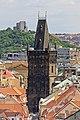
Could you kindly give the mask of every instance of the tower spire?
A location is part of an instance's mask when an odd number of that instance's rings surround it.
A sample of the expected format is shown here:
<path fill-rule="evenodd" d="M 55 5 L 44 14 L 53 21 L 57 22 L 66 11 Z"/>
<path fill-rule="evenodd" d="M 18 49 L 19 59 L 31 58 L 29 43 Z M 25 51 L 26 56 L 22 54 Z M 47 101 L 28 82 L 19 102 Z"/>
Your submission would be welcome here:
<path fill-rule="evenodd" d="M 49 45 L 49 36 L 47 22 L 46 20 L 47 16 L 47 11 L 45 11 L 45 15 L 43 19 L 43 17 L 40 17 L 40 13 L 38 11 L 38 22 L 36 31 L 35 40 L 34 49 L 37 50 L 43 50 L 48 49 Z"/>

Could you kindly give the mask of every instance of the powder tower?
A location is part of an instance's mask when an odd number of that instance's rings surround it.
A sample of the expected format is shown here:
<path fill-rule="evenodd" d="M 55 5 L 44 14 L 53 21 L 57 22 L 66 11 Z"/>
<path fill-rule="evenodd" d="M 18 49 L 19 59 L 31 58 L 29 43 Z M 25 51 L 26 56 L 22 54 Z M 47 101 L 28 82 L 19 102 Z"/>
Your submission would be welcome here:
<path fill-rule="evenodd" d="M 38 21 L 36 32 L 35 38 L 34 49 L 35 50 L 29 50 L 28 53 L 28 92 L 27 90 L 28 94 L 28 103 L 29 111 L 32 112 L 38 112 L 39 108 L 39 102 L 40 98 L 44 98 L 48 96 L 50 93 L 51 95 L 52 89 L 52 83 L 54 82 L 54 78 L 57 74 L 56 66 L 57 60 L 57 51 L 55 50 L 50 50 L 49 43 L 49 37 L 48 28 L 47 24 L 46 17 L 44 18 L 39 18 Z"/>

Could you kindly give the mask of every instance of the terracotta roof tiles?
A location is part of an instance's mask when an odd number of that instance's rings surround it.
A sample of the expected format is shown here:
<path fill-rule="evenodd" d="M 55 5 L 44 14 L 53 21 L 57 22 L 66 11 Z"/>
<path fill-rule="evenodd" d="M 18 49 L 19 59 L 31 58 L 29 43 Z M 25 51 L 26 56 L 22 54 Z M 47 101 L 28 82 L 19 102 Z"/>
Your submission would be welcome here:
<path fill-rule="evenodd" d="M 79 107 L 80 107 L 80 101 L 71 101 L 75 104 Z"/>
<path fill-rule="evenodd" d="M 46 118 L 50 120 L 50 118 L 51 120 L 54 115 L 55 114 L 54 111 L 49 112 L 46 116 Z"/>
<path fill-rule="evenodd" d="M 21 91 L 17 90 L 19 89 L 15 87 L 13 87 L 13 89 L 18 95 L 22 95 Z"/>
<path fill-rule="evenodd" d="M 2 73 L 2 78 L 6 78 L 4 79 L 10 78 L 14 78 L 14 77 L 11 72 L 7 70 L 3 70 Z"/>
<path fill-rule="evenodd" d="M 22 115 L 27 116 L 28 114 L 28 110 L 26 114 L 24 110 L 24 109 L 21 104 L 0 104 L 0 108 L 2 109 L 6 108 L 4 109 L 8 109 L 12 111 L 13 112 L 18 112 Z M 26 107 L 27 109 L 27 106 Z"/>
<path fill-rule="evenodd" d="M 56 105 L 56 103 L 58 103 L 63 100 L 66 96 L 67 95 L 70 93 L 72 93 L 72 94 L 75 93 L 76 88 L 74 87 L 76 86 L 73 86 L 71 87 L 62 94 L 60 96 L 57 100 L 56 98 L 56 102 L 55 100 L 50 101 L 46 106 L 46 108 L 50 108 Z M 65 108 L 65 106 L 69 104 L 71 101 L 75 103 L 73 104 L 75 104 L 80 107 L 80 101 L 75 101 L 75 102 L 71 100 L 74 98 L 70 99 L 70 101 L 66 102 L 63 107 L 59 108 L 55 113 L 53 110 L 49 112 L 48 110 L 45 114 L 47 118 L 47 119 L 51 120 L 49 119 L 53 119 L 54 115 L 55 115 L 61 110 L 64 108 Z M 74 94 L 74 95 L 75 95 L 76 94 Z"/>
<path fill-rule="evenodd" d="M 12 117 L 16 116 L 20 114 L 19 112 L 5 112 L 6 116 L 8 117 Z"/>
<path fill-rule="evenodd" d="M 12 88 L 0 88 L 0 93 L 4 94 L 5 95 L 16 95 L 20 96 L 21 95 L 26 94 L 26 90 L 23 88 L 19 89 L 15 87 L 10 87 Z"/>
<path fill-rule="evenodd" d="M 50 101 L 46 106 L 48 108 L 49 108 L 55 105 L 56 103 L 56 101 L 54 100 Z"/>
<path fill-rule="evenodd" d="M 19 94 L 15 92 L 17 91 L 15 91 L 11 88 L 0 88 L 0 93 L 3 93 L 5 95 L 17 95 Z"/>
<path fill-rule="evenodd" d="M 60 97 L 55 101 L 57 102 L 61 102 L 59 101 L 63 100 L 63 98 L 71 92 L 74 92 L 74 89 L 76 89 L 75 86 L 70 87 L 67 91 L 66 91 L 60 95 Z"/>

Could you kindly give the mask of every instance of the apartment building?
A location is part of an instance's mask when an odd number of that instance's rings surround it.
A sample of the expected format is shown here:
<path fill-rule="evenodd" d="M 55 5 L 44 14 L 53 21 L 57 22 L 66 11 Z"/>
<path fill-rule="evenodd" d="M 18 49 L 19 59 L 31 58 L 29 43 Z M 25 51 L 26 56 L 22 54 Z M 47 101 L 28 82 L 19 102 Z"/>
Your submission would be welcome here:
<path fill-rule="evenodd" d="M 59 67 L 68 66 L 70 62 L 70 49 L 68 48 L 57 48 L 57 62 Z"/>

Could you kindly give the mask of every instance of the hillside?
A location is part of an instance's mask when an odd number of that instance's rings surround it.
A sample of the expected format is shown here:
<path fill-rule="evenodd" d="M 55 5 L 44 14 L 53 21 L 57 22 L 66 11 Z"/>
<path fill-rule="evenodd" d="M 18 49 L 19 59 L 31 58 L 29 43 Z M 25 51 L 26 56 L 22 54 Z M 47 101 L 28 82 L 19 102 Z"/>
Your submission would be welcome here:
<path fill-rule="evenodd" d="M 26 33 L 27 32 L 22 32 L 18 30 L 13 30 L 10 28 L 9 28 L 5 30 L 1 30 L 0 33 L 0 53 L 3 54 L 9 52 L 19 52 L 24 50 L 25 52 L 27 47 L 27 42 L 29 45 L 29 46 L 33 47 L 34 45 L 35 32 L 34 31 L 30 31 L 30 30 Z M 55 43 L 60 46 L 67 47 L 75 47 L 73 46 L 68 43 L 63 42 L 58 39 L 53 37 L 53 36 L 50 35 L 50 44 L 53 45 Z"/>
<path fill-rule="evenodd" d="M 26 32 L 22 32 L 17 30 L 13 30 L 9 28 L 6 30 L 4 30 L 0 31 L 0 52 L 5 52 L 3 53 L 8 52 L 18 52 L 24 50 L 22 49 L 26 49 L 26 47 L 27 43 L 32 46 L 33 46 L 34 37 L 34 33 L 36 33 L 32 31 L 28 31 L 26 34 Z"/>
<path fill-rule="evenodd" d="M 75 46 L 71 44 L 66 41 L 65 42 L 60 40 L 61 39 L 55 38 L 51 35 L 50 34 L 50 39 L 52 46 L 55 42 L 57 46 L 67 47 L 72 48 L 76 47 Z"/>

